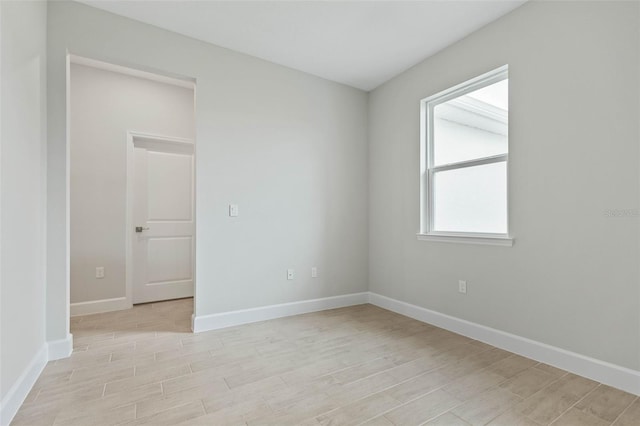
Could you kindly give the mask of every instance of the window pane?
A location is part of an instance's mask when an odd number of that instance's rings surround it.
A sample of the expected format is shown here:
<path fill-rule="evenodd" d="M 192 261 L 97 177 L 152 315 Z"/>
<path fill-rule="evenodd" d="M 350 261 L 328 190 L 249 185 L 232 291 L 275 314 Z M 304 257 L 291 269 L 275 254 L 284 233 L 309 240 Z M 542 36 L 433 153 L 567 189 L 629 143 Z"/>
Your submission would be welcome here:
<path fill-rule="evenodd" d="M 442 171 L 434 173 L 433 193 L 434 217 L 434 231 L 496 233 L 507 234 L 507 173 L 506 162 L 499 162 L 485 165 Z"/>
<path fill-rule="evenodd" d="M 459 97 L 437 105 L 433 108 L 433 127 L 434 163 L 435 166 L 508 153 L 508 79 L 496 83 Z"/>

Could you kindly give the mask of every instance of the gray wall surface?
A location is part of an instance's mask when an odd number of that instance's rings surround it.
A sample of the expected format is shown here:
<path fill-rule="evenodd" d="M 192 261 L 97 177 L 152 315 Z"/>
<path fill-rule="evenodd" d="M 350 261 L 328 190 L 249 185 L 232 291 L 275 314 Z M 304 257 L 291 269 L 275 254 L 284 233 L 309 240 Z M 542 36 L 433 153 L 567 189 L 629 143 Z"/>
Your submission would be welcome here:
<path fill-rule="evenodd" d="M 370 232 L 369 285 L 370 291 L 633 369 L 640 370 L 639 216 L 607 217 L 607 210 L 639 208 L 640 27 L 639 2 L 530 2 L 370 92 L 369 115 L 370 171 Z M 508 63 L 510 84 L 510 227 L 516 243 L 512 248 L 418 241 L 419 217 L 419 100 Z M 468 280 L 468 294 L 457 293 L 458 279 Z"/>
<path fill-rule="evenodd" d="M 194 90 L 186 88 L 77 64 L 71 64 L 70 96 L 71 122 L 70 156 L 71 162 L 70 190 L 71 223 L 71 303 L 125 297 L 126 226 L 127 131 L 136 131 L 151 134 L 193 139 L 195 135 Z M 105 267 L 105 278 L 95 279 L 95 268 L 99 266 Z"/>
<path fill-rule="evenodd" d="M 4 2 L 0 3 L 1 77 L 1 165 L 0 312 L 0 400 L 4 400 L 10 390 L 40 351 L 45 350 L 45 253 L 46 183 L 44 178 L 46 170 L 46 2 Z"/>
<path fill-rule="evenodd" d="M 367 287 L 368 213 L 367 93 L 215 46 L 73 2 L 51 2 L 48 16 L 48 119 L 48 177 L 49 181 L 47 326 L 49 339 L 64 338 L 68 325 L 68 272 L 65 257 L 70 244 L 67 240 L 66 139 L 66 52 L 116 64 L 196 78 L 196 175 L 197 195 L 196 315 L 204 315 L 245 308 L 365 291 Z M 240 217 L 229 219 L 227 206 L 231 203 L 239 204 Z M 296 280 L 287 282 L 286 271 L 289 267 L 296 269 Z M 311 279 L 311 266 L 318 266 L 319 278 Z"/>

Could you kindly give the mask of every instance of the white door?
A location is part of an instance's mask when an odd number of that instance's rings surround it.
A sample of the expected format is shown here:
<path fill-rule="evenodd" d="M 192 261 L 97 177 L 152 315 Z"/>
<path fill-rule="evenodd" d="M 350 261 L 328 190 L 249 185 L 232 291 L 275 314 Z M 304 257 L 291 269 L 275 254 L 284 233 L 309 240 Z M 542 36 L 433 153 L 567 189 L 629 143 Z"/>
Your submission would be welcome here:
<path fill-rule="evenodd" d="M 194 158 L 193 143 L 179 143 L 143 138 L 133 138 L 132 198 L 130 200 L 133 206 L 132 217 L 132 258 L 131 262 L 133 285 L 132 300 L 134 304 L 194 296 Z"/>

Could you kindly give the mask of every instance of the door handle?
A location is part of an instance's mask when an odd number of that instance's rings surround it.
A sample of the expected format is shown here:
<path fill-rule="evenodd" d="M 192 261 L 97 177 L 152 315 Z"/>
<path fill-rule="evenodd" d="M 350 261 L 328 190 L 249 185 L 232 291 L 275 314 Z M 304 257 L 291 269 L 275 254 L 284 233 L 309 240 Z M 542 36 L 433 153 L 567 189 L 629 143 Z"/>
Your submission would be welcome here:
<path fill-rule="evenodd" d="M 135 228 L 135 232 L 138 233 L 140 233 L 146 230 L 149 230 L 149 227 L 136 226 Z"/>

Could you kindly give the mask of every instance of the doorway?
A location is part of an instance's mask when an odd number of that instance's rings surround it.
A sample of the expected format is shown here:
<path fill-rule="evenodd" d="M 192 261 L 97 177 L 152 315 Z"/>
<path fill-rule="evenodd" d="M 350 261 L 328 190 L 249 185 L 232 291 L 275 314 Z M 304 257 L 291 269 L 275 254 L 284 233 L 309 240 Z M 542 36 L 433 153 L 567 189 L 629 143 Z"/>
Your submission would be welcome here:
<path fill-rule="evenodd" d="M 70 312 L 72 317 L 128 309 L 136 304 L 194 297 L 195 269 L 195 82 L 71 55 L 69 68 L 70 200 Z"/>

